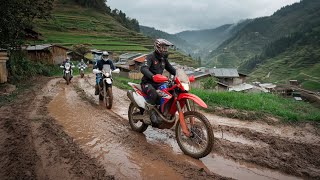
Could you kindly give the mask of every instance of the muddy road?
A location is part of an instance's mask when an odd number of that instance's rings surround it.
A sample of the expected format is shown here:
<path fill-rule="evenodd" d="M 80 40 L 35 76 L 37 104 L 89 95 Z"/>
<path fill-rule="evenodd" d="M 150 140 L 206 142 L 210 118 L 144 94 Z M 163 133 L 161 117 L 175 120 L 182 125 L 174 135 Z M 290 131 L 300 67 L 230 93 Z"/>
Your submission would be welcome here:
<path fill-rule="evenodd" d="M 39 83 L 35 88 L 18 99 L 19 103 L 14 103 L 0 108 L 1 120 L 0 124 L 1 146 L 0 150 L 1 164 L 0 177 L 14 177 L 30 179 L 124 179 L 320 179 L 320 134 L 318 129 L 309 124 L 297 126 L 279 125 L 270 125 L 259 122 L 242 121 L 234 119 L 226 118 L 204 113 L 214 127 L 215 142 L 213 150 L 207 157 L 197 160 L 184 155 L 176 143 L 173 130 L 160 130 L 149 127 L 142 135 L 131 130 L 127 119 L 127 113 L 129 102 L 124 91 L 114 87 L 114 105 L 112 110 L 108 110 L 99 103 L 98 97 L 94 96 L 94 75 L 89 75 L 82 79 L 76 77 L 68 87 L 62 79 L 44 79 L 42 87 Z"/>

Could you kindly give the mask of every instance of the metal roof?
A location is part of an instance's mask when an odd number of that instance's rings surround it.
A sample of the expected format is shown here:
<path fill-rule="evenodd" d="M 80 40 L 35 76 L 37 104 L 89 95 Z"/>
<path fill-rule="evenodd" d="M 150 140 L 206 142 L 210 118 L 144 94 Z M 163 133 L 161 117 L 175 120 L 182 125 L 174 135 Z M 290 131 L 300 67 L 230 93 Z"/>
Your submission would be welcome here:
<path fill-rule="evenodd" d="M 134 58 L 133 60 L 139 62 L 143 63 L 145 60 L 147 55 L 145 54 L 143 54 L 139 56 Z"/>
<path fill-rule="evenodd" d="M 68 48 L 58 45 L 50 44 L 43 44 L 41 45 L 31 45 L 26 47 L 25 49 L 28 51 L 36 51 L 43 50 L 49 48 L 53 46 L 56 46 L 61 48 L 68 49 Z"/>
<path fill-rule="evenodd" d="M 239 75 L 237 69 L 220 68 L 219 68 L 212 68 L 214 69 L 210 69 L 209 72 L 213 74 L 216 77 L 231 77 L 229 78 L 235 77 L 239 77 Z"/>
<path fill-rule="evenodd" d="M 27 46 L 26 49 L 27 51 L 38 50 L 43 50 L 48 48 L 52 46 L 52 44 L 44 44 L 40 45 L 35 45 Z"/>
<path fill-rule="evenodd" d="M 237 92 L 246 90 L 251 89 L 254 87 L 253 85 L 244 83 L 242 84 L 240 84 L 235 86 L 231 86 L 229 89 L 229 91 L 236 91 Z"/>

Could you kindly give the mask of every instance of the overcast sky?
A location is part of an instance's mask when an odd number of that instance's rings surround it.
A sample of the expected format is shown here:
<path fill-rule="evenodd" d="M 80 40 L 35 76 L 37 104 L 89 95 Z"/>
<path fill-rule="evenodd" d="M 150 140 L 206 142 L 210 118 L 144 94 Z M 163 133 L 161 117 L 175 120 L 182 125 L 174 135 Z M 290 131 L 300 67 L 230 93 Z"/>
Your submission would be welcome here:
<path fill-rule="evenodd" d="M 107 0 L 107 3 L 112 9 L 116 8 L 125 12 L 127 16 L 137 19 L 140 25 L 143 25 L 151 27 L 170 33 L 175 33 L 187 30 L 194 30 L 214 28 L 224 24 L 235 23 L 243 19 L 272 15 L 277 10 L 286 5 L 292 4 L 301 0 Z"/>

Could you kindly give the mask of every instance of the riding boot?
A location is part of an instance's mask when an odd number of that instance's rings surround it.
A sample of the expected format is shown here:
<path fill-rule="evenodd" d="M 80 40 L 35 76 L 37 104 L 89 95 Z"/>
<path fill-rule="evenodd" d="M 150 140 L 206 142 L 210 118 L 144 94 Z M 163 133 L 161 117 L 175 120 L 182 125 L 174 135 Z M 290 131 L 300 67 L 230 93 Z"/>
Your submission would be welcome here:
<path fill-rule="evenodd" d="M 95 95 L 99 95 L 99 87 L 96 83 L 95 88 Z"/>
<path fill-rule="evenodd" d="M 154 110 L 151 110 L 150 114 L 150 118 L 152 123 L 152 127 L 159 127 L 160 123 L 159 118 L 157 114 Z"/>

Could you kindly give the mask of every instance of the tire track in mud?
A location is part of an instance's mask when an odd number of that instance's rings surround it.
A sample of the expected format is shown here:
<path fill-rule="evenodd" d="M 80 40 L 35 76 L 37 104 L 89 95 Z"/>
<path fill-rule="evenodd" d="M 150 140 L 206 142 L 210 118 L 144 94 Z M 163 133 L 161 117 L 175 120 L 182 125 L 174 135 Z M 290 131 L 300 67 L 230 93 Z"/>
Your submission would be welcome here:
<path fill-rule="evenodd" d="M 178 156 L 169 152 L 165 149 L 158 146 L 150 145 L 147 141 L 145 135 L 136 133 L 131 130 L 127 121 L 111 111 L 104 108 L 98 105 L 89 104 L 78 98 L 84 96 L 83 92 L 78 89 L 78 95 L 73 89 L 68 87 L 65 91 L 58 95 L 49 105 L 49 110 L 58 121 L 65 129 L 68 134 L 75 138 L 75 141 L 88 153 L 95 157 L 100 159 L 100 163 L 104 165 L 108 174 L 113 174 L 117 178 L 123 179 L 132 178 L 138 179 L 151 178 L 186 179 L 228 179 L 210 172 L 206 172 L 201 168 L 190 164 L 185 161 L 185 155 Z M 73 120 L 69 121 L 62 120 L 61 115 L 58 111 L 63 111 L 66 119 L 74 117 L 76 119 L 81 117 L 83 120 L 77 119 L 78 125 L 70 125 L 76 123 Z M 68 102 L 71 98 L 74 105 L 69 110 L 61 110 L 69 106 Z M 64 105 L 63 98 L 67 101 Z M 132 169 L 136 169 L 136 172 L 132 172 Z M 76 116 L 75 111 L 80 113 Z M 56 106 L 60 104 L 60 109 Z"/>
<path fill-rule="evenodd" d="M 295 156 L 294 154 L 289 154 L 286 152 L 292 150 L 291 146 L 295 146 L 296 144 L 289 142 L 289 144 L 285 138 L 282 142 L 277 140 L 279 137 L 272 136 L 262 133 L 253 129 L 239 128 L 227 126 L 222 123 L 218 126 L 214 120 L 212 122 L 215 128 L 215 136 L 217 137 L 215 143 L 213 153 L 202 159 L 202 164 L 194 160 L 188 160 L 188 163 L 195 164 L 208 172 L 212 172 L 231 177 L 243 179 L 255 177 L 255 179 L 288 179 L 293 178 L 270 169 L 275 169 L 301 177 L 316 178 L 318 177 L 317 171 L 312 172 L 313 167 L 317 167 L 317 163 L 308 170 L 304 170 L 301 168 L 296 171 L 295 170 L 300 161 L 305 162 L 309 162 L 303 160 L 304 157 Z M 182 154 L 179 148 L 175 143 L 174 134 L 170 130 L 166 131 L 160 130 L 158 134 L 156 130 L 148 130 L 144 133 L 148 142 L 154 144 L 159 144 L 165 145 L 168 151 L 174 151 L 179 154 Z M 123 108 L 129 105 L 125 92 L 114 87 L 115 103 L 112 111 L 119 116 L 127 120 L 127 113 Z M 89 78 L 83 81 L 79 81 L 78 86 L 91 102 L 93 97 L 96 105 L 98 100 L 92 95 L 94 91 L 90 81 L 94 82 L 95 81 Z M 239 174 L 230 175 L 230 172 L 219 173 L 214 169 L 219 169 L 223 171 L 225 167 L 233 170 Z M 282 149 L 278 147 L 274 147 L 275 144 L 284 144 Z M 294 162 L 294 166 L 290 163 L 297 158 L 299 160 Z M 224 158 L 224 157 L 235 160 L 237 161 L 234 162 Z M 223 129 L 225 135 L 219 135 Z M 244 162 L 250 163 L 243 167 Z M 224 164 L 220 166 L 215 165 L 219 163 Z M 290 148 L 285 151 L 289 145 Z M 282 160 L 288 158 L 288 161 Z M 275 141 L 279 143 L 271 143 Z M 313 149 L 316 147 L 312 147 L 309 149 Z"/>

